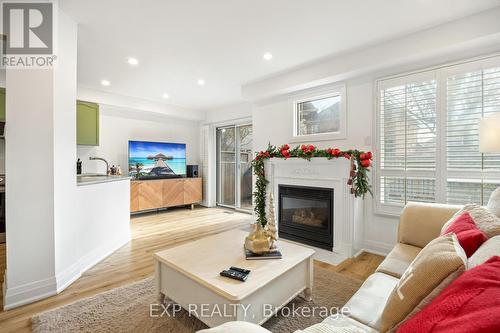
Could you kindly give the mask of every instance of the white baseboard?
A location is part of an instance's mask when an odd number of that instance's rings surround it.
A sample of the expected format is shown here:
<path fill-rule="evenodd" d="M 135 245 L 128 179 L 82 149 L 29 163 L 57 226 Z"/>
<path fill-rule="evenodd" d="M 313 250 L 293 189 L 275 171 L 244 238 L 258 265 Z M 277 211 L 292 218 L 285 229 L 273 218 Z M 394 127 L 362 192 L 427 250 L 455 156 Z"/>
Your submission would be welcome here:
<path fill-rule="evenodd" d="M 387 254 L 385 251 L 383 252 L 371 249 L 365 248 L 361 248 L 354 256 L 354 258 L 358 257 L 360 255 L 364 252 L 365 252 L 377 255 L 384 256 L 384 257 L 388 255 Z"/>
<path fill-rule="evenodd" d="M 128 234 L 111 242 L 100 247 L 88 253 L 80 259 L 80 269 L 82 273 L 86 271 L 94 266 L 101 261 L 126 244 L 131 240 L 131 235 L 129 232 Z"/>
<path fill-rule="evenodd" d="M 380 255 L 386 256 L 393 248 L 395 244 L 389 244 L 384 242 L 380 242 L 371 240 L 364 240 L 363 243 L 363 249 L 368 252 Z"/>
<path fill-rule="evenodd" d="M 9 288 L 5 278 L 3 287 L 4 293 L 4 310 L 8 310 L 46 298 L 57 294 L 65 289 L 80 277 L 86 271 L 102 260 L 107 257 L 130 241 L 131 237 L 130 233 L 112 241 L 88 253 L 82 257 L 76 262 L 53 277 L 44 280 L 36 281 L 20 286 Z"/>
<path fill-rule="evenodd" d="M 71 284 L 80 277 L 82 272 L 80 269 L 80 261 L 74 263 L 61 272 L 57 274 L 56 273 L 56 278 L 57 288 L 56 292 L 59 293 Z"/>
<path fill-rule="evenodd" d="M 34 302 L 57 294 L 57 285 L 55 277 L 51 277 L 46 279 L 32 282 L 12 288 L 8 288 L 8 281 L 4 280 L 4 310 L 9 310 L 19 306 Z"/>

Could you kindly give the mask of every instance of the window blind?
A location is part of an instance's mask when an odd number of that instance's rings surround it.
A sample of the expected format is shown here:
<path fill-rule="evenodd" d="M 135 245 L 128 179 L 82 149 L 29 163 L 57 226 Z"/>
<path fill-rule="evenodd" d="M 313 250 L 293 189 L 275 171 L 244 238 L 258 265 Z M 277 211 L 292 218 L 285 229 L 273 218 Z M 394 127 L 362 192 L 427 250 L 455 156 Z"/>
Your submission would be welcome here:
<path fill-rule="evenodd" d="M 380 91 L 380 124 L 381 142 L 380 166 L 382 177 L 380 183 L 380 196 L 383 203 L 391 205 L 401 206 L 410 201 L 435 201 L 436 139 L 436 79 L 411 82 L 400 85 L 390 86 Z"/>
<path fill-rule="evenodd" d="M 500 67 L 471 71 L 450 76 L 446 78 L 446 102 L 447 124 L 446 135 L 447 169 L 446 202 L 456 204 L 461 204 L 470 202 L 485 205 L 491 193 L 500 183 L 494 179 L 488 179 L 488 175 L 497 178 L 500 171 L 500 154 L 481 154 L 479 150 L 479 122 L 482 117 L 491 115 L 500 114 Z"/>
<path fill-rule="evenodd" d="M 446 67 L 378 82 L 378 122 L 377 207 L 383 212 L 385 207 L 402 207 L 409 201 L 436 202 L 456 204 L 475 203 L 485 205 L 490 195 L 500 184 L 500 154 L 480 154 L 479 149 L 479 120 L 485 116 L 500 115 L 500 57 Z"/>

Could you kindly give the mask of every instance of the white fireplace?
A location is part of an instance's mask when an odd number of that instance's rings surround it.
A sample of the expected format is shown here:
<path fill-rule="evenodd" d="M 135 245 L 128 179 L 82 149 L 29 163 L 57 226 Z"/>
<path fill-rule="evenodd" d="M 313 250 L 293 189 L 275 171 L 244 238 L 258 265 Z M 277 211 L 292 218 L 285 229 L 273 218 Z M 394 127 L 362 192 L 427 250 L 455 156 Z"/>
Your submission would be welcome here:
<path fill-rule="evenodd" d="M 325 158 L 314 158 L 310 161 L 296 158 L 291 158 L 287 160 L 277 159 L 267 160 L 265 167 L 266 177 L 269 181 L 268 192 L 272 190 L 275 200 L 276 216 L 279 217 L 279 185 L 300 186 L 311 188 L 333 189 L 333 205 L 331 205 L 333 220 L 333 252 L 309 244 L 298 239 L 292 240 L 316 249 L 315 259 L 335 264 L 353 256 L 355 252 L 355 236 L 356 226 L 360 225 L 363 213 L 362 200 L 354 198 L 347 183 L 349 178 L 350 166 L 349 160 L 341 158 L 329 160 Z"/>

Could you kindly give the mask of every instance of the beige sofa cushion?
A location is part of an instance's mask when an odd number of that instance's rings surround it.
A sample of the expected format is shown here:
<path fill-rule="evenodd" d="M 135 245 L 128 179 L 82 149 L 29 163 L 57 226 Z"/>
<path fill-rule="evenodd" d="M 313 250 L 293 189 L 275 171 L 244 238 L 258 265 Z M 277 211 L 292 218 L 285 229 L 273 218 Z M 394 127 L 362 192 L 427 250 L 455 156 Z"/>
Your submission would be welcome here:
<path fill-rule="evenodd" d="M 376 271 L 379 272 L 391 275 L 397 278 L 400 278 L 421 250 L 421 248 L 410 245 L 399 243 L 398 242 L 392 250 L 378 267 Z"/>
<path fill-rule="evenodd" d="M 293 333 L 364 333 L 360 329 L 351 327 L 334 327 L 324 323 L 319 323 L 314 325 L 313 325 L 303 330 L 298 330 Z"/>
<path fill-rule="evenodd" d="M 370 327 L 365 325 L 354 319 L 350 318 L 346 316 L 338 315 L 332 315 L 323 320 L 322 324 L 326 324 L 333 328 L 349 328 L 355 330 L 356 332 L 373 333 L 378 333 L 378 331 Z"/>
<path fill-rule="evenodd" d="M 410 314 L 415 307 L 439 286 L 444 288 L 441 283 L 451 275 L 465 270 L 467 259 L 465 253 L 459 244 L 455 234 L 449 234 L 437 238 L 433 240 L 420 252 L 412 263 L 405 272 L 390 295 L 382 314 L 380 330 L 385 332 L 393 328 Z"/>
<path fill-rule="evenodd" d="M 449 219 L 453 217 L 455 213 L 461 209 L 461 206 L 454 206 L 441 204 L 419 203 L 410 202 L 404 208 L 400 217 L 400 221 L 398 231 L 398 242 L 422 248 L 424 247 L 432 240 L 439 237 L 442 227 Z"/>
<path fill-rule="evenodd" d="M 500 236 L 496 236 L 491 238 L 481 245 L 481 246 L 468 260 L 468 269 L 471 269 L 477 266 L 482 264 L 492 257 L 495 256 L 500 256 Z"/>
<path fill-rule="evenodd" d="M 324 320 L 323 322 L 309 327 L 303 330 L 298 330 L 294 333 L 377 333 L 377 331 L 355 320 L 345 316 L 339 315 L 332 315 Z"/>
<path fill-rule="evenodd" d="M 468 212 L 473 219 L 478 229 L 484 232 L 488 238 L 500 235 L 500 219 L 486 208 L 480 206 L 476 204 L 467 204 L 449 220 L 443 226 L 440 234 L 443 234 L 450 224 L 454 221 L 456 217 L 460 216 L 464 212 Z"/>
<path fill-rule="evenodd" d="M 489 199 L 489 201 L 487 205 L 487 209 L 498 217 L 500 218 L 500 187 L 499 187 L 492 193 Z"/>
<path fill-rule="evenodd" d="M 345 305 L 349 312 L 349 317 L 373 328 L 379 329 L 381 316 L 388 298 L 391 294 L 391 292 L 397 284 L 399 280 L 391 276 L 381 273 L 374 273 L 366 280 L 360 288 Z"/>

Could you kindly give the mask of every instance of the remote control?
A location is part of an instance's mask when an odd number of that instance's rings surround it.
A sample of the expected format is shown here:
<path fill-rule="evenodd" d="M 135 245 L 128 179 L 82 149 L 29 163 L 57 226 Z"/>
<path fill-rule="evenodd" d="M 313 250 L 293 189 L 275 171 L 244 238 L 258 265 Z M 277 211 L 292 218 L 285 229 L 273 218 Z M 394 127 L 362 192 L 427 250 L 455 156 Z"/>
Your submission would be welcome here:
<path fill-rule="evenodd" d="M 229 270 L 225 270 L 221 272 L 220 271 L 220 275 L 226 277 L 238 280 L 243 282 L 247 279 L 248 275 L 237 271 Z"/>
<path fill-rule="evenodd" d="M 231 270 L 243 273 L 244 274 L 248 275 L 251 271 L 246 269 L 241 268 L 233 266 L 231 266 L 230 269 Z"/>

